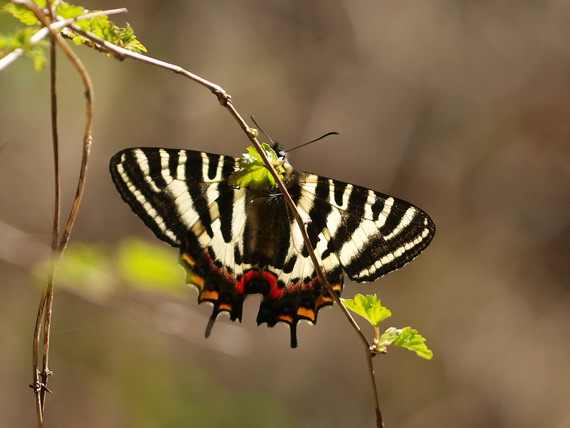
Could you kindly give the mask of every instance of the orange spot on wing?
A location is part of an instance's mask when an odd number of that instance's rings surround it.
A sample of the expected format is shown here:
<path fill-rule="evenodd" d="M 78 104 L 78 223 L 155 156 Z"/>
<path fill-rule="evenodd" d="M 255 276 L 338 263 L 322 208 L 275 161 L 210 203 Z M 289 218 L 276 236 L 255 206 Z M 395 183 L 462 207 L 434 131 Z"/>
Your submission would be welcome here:
<path fill-rule="evenodd" d="M 200 296 L 200 300 L 204 300 L 215 301 L 218 299 L 218 295 L 219 296 L 217 291 L 208 291 L 206 290 L 202 292 Z"/>
<path fill-rule="evenodd" d="M 187 253 L 183 253 L 181 257 L 183 260 L 187 262 L 190 266 L 194 266 L 196 264 L 193 258 L 188 255 Z"/>
<path fill-rule="evenodd" d="M 315 319 L 315 314 L 313 310 L 311 309 L 300 307 L 297 311 L 297 315 L 301 317 L 306 318 L 312 321 L 316 320 Z"/>
<path fill-rule="evenodd" d="M 293 319 L 291 316 L 285 315 L 278 315 L 277 318 L 279 321 L 283 321 L 289 324 L 291 324 L 293 323 Z"/>
<path fill-rule="evenodd" d="M 201 277 L 197 275 L 192 273 L 188 273 L 187 278 L 187 282 L 191 283 L 202 289 L 204 285 L 204 279 Z"/>
<path fill-rule="evenodd" d="M 328 296 L 320 296 L 316 301 L 316 307 L 319 308 L 324 305 L 328 305 L 332 303 L 332 298 Z"/>

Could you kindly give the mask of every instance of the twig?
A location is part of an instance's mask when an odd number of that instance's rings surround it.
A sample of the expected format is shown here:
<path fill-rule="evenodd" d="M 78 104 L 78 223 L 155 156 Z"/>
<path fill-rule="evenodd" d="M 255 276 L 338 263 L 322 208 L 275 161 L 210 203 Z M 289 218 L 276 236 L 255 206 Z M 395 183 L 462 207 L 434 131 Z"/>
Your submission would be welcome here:
<path fill-rule="evenodd" d="M 384 427 L 379 403 L 379 399 L 372 359 L 373 355 L 370 351 L 370 345 L 356 322 L 348 310 L 342 303 L 339 297 L 327 280 L 322 269 L 309 239 L 305 225 L 287 189 L 262 149 L 260 144 L 245 121 L 235 108 L 230 97 L 222 87 L 198 76 L 178 66 L 118 47 L 88 32 L 83 31 L 72 23 L 70 27 L 76 32 L 88 38 L 93 42 L 104 47 L 121 59 L 130 58 L 163 68 L 185 76 L 207 88 L 217 96 L 221 105 L 228 109 L 259 153 L 264 162 L 266 167 L 274 178 L 282 194 L 300 229 L 306 247 L 319 278 L 327 291 L 338 305 L 362 342 L 366 357 L 373 394 L 377 426 Z"/>
<path fill-rule="evenodd" d="M 63 234 L 58 241 L 59 229 L 59 191 L 58 187 L 59 175 L 57 140 L 57 110 L 52 107 L 52 130 L 54 149 L 54 159 L 56 171 L 56 205 L 54 219 L 52 247 L 53 251 L 48 280 L 41 296 L 34 332 L 33 345 L 33 381 L 32 385 L 36 399 L 36 409 L 39 428 L 43 426 L 43 416 L 46 392 L 50 392 L 47 386 L 48 378 L 52 373 L 49 369 L 49 353 L 52 312 L 54 279 L 58 263 L 67 245 L 77 214 L 83 193 L 92 138 L 91 132 L 93 115 L 92 86 L 88 73 L 80 60 L 62 39 L 58 32 L 50 27 L 50 18 L 32 2 L 20 2 L 35 14 L 39 21 L 48 29 L 53 44 L 57 44 L 76 68 L 81 77 L 85 88 L 86 106 L 86 116 L 83 140 L 83 151 L 76 193 Z M 42 367 L 39 371 L 39 352 L 40 332 L 43 326 Z M 54 75 L 52 73 L 52 102 L 55 102 Z M 52 71 L 56 67 L 52 61 Z"/>
<path fill-rule="evenodd" d="M 84 30 L 72 24 L 68 26 L 75 32 L 89 39 L 94 43 L 103 47 L 121 60 L 128 58 L 136 60 L 162 68 L 184 76 L 209 89 L 218 99 L 221 105 L 225 107 L 231 103 L 231 98 L 222 87 L 207 80 L 179 66 L 140 54 L 115 45 L 104 40 L 90 32 Z M 242 125 L 242 129 L 247 132 L 249 128 L 245 122 L 241 118 L 237 121 Z M 237 118 L 233 113 L 233 116 Z"/>

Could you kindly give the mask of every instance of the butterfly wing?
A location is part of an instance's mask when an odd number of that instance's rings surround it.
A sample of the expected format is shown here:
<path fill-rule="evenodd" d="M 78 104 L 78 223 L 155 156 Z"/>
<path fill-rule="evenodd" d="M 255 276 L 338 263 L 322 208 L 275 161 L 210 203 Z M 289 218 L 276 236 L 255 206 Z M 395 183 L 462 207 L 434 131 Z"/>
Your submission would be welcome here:
<path fill-rule="evenodd" d="M 241 319 L 241 309 L 244 296 L 236 291 L 236 278 L 243 274 L 243 264 L 235 256 L 243 253 L 243 231 L 246 223 L 245 202 L 246 190 L 233 188 L 227 184 L 227 179 L 234 169 L 235 158 L 202 152 L 159 148 L 131 148 L 117 153 L 111 160 L 110 169 L 113 180 L 123 199 L 154 233 L 157 237 L 181 249 L 181 264 L 188 270 L 187 281 L 199 289 L 198 302 L 209 301 L 214 305 L 214 319 L 220 311 L 229 312 L 232 320 Z"/>
<path fill-rule="evenodd" d="M 426 213 L 406 201 L 365 188 L 309 173 L 298 172 L 299 196 L 297 205 L 305 217 L 309 219 L 308 231 L 316 251 L 325 270 L 334 271 L 340 267 L 352 280 L 359 282 L 373 281 L 386 274 L 401 267 L 419 254 L 431 241 L 435 232 L 435 225 Z"/>

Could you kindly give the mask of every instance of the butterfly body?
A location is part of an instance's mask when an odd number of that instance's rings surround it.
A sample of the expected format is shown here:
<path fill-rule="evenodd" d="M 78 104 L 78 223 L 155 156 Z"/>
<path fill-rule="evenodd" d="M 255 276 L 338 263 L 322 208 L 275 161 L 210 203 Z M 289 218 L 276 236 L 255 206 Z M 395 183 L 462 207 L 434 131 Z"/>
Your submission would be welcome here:
<path fill-rule="evenodd" d="M 285 203 L 283 196 L 276 187 L 247 188 L 231 186 L 228 182 L 239 161 L 233 157 L 202 152 L 159 148 L 134 148 L 120 151 L 111 159 L 111 175 L 122 197 L 159 238 L 180 249 L 180 262 L 187 270 L 187 281 L 199 289 L 198 302 L 211 302 L 214 308 L 206 335 L 220 312 L 227 312 L 232 320 L 241 320 L 243 302 L 247 295 L 258 293 L 263 296 L 257 318 L 258 324 L 267 323 L 270 327 L 281 321 L 291 326 L 291 346 L 296 347 L 296 325 L 301 319 L 315 323 L 319 308 L 332 304 L 332 299 L 319 280 L 298 226 Z M 294 170 L 285 162 L 284 183 L 304 220 L 311 243 L 329 282 L 337 293 L 342 292 L 344 273 L 357 282 L 371 281 L 407 263 L 429 244 L 435 231 L 433 223 L 424 212 L 404 201 L 367 189 L 313 174 Z"/>

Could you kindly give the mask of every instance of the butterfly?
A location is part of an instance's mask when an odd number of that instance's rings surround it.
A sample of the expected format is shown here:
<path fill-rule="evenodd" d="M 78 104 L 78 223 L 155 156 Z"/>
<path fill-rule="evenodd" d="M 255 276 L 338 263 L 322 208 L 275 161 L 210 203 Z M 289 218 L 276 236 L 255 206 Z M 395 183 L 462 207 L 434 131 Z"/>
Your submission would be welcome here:
<path fill-rule="evenodd" d="M 271 327 L 282 321 L 290 326 L 291 347 L 297 347 L 296 326 L 300 320 L 316 323 L 318 310 L 333 303 L 332 298 L 321 283 L 302 237 L 301 231 L 286 205 L 282 194 L 274 184 L 235 186 L 235 175 L 244 159 L 198 151 L 162 148 L 129 148 L 116 153 L 109 162 L 112 178 L 123 199 L 157 237 L 180 250 L 180 262 L 187 272 L 186 281 L 199 289 L 198 302 L 210 302 L 214 308 L 206 329 L 207 338 L 218 315 L 226 311 L 232 321 L 241 320 L 243 300 L 250 294 L 259 293 L 262 299 L 257 317 L 258 325 L 264 323 Z M 425 212 L 405 201 L 373 190 L 310 173 L 293 169 L 286 159 L 285 152 L 277 150 L 274 155 L 283 171 L 283 181 L 305 223 L 310 242 L 332 289 L 340 295 L 345 276 L 356 282 L 372 281 L 406 264 L 427 247 L 435 234 L 435 224 Z"/>

